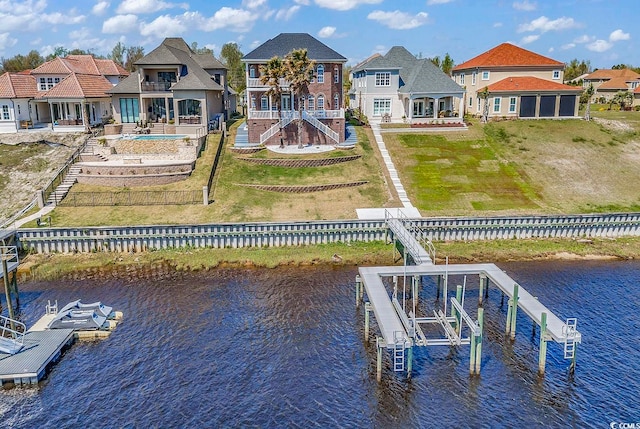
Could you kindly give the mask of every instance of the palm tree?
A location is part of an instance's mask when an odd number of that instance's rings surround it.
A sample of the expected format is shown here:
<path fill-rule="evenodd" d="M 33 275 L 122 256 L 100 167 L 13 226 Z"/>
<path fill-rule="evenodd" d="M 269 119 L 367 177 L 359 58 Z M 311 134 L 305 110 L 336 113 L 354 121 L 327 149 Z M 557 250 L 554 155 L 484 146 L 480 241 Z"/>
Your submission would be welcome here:
<path fill-rule="evenodd" d="M 586 121 L 590 121 L 590 111 L 591 99 L 594 93 L 594 89 L 593 84 L 591 84 L 585 89 L 584 94 L 586 99 L 586 103 L 585 116 L 584 118 Z"/>
<path fill-rule="evenodd" d="M 284 59 L 284 70 L 285 78 L 289 83 L 291 91 L 295 94 L 297 100 L 298 112 L 297 124 L 298 128 L 298 147 L 302 149 L 302 129 L 303 123 L 301 98 L 308 93 L 308 86 L 314 77 L 315 61 L 308 58 L 306 49 L 296 49 L 287 54 Z"/>
<path fill-rule="evenodd" d="M 282 92 L 282 88 L 280 85 L 280 79 L 285 77 L 285 71 L 283 61 L 278 57 L 272 57 L 265 65 L 260 67 L 260 82 L 264 85 L 268 85 L 269 88 L 266 95 L 275 101 L 278 111 L 279 124 L 280 148 L 284 147 L 282 123 L 282 108 L 281 104 Z"/>
<path fill-rule="evenodd" d="M 489 92 L 488 87 L 485 87 L 479 94 L 482 99 L 484 100 L 483 105 L 482 122 L 487 124 L 488 120 L 489 106 Z"/>

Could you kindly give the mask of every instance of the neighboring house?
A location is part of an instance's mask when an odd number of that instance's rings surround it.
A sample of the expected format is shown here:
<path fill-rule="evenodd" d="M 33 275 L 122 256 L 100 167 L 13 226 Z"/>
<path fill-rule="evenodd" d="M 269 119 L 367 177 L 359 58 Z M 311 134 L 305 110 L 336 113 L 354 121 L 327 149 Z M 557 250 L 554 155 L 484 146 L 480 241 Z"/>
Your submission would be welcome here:
<path fill-rule="evenodd" d="M 248 105 L 247 125 L 248 129 L 248 140 L 250 144 L 279 144 L 280 121 L 282 120 L 285 144 L 297 144 L 297 134 L 298 102 L 302 105 L 304 124 L 302 131 L 302 141 L 306 144 L 336 144 L 343 143 L 345 139 L 345 124 L 342 73 L 346 58 L 308 34 L 304 33 L 283 33 L 267 41 L 243 57 L 246 69 L 246 98 Z M 280 83 L 284 92 L 281 100 L 282 114 L 283 118 L 279 118 L 277 106 L 272 98 L 267 96 L 268 86 L 260 82 L 261 67 L 274 57 L 282 58 L 295 49 L 306 49 L 308 59 L 315 61 L 315 77 L 308 87 L 308 94 L 298 99 L 290 92 L 288 82 L 284 80 Z"/>
<path fill-rule="evenodd" d="M 463 112 L 464 88 L 454 82 L 428 59 L 418 59 L 403 47 L 394 45 L 384 56 L 375 55 L 354 67 L 352 71 L 352 86 L 349 94 L 351 107 L 357 108 L 372 121 L 384 121 L 418 123 L 427 123 L 435 121 L 462 122 Z"/>
<path fill-rule="evenodd" d="M 560 62 L 508 43 L 503 43 L 453 68 L 452 77 L 457 83 L 467 88 L 466 112 L 478 116 L 483 116 L 485 105 L 488 109 L 488 118 L 503 118 L 578 117 L 579 97 L 582 88 L 563 84 L 564 63 Z M 488 91 L 486 100 L 483 96 L 485 90 Z"/>
<path fill-rule="evenodd" d="M 175 124 L 175 134 L 196 134 L 195 129 L 205 127 L 210 123 L 217 122 L 220 116 L 227 116 L 227 68 L 212 55 L 195 53 L 182 38 L 166 38 L 160 45 L 135 63 L 138 70 L 110 90 L 115 121 L 123 124 L 143 121 L 170 124 Z"/>
<path fill-rule="evenodd" d="M 640 104 L 640 92 L 636 92 L 640 89 L 640 75 L 632 70 L 628 69 L 599 69 L 586 76 L 583 81 L 583 87 L 586 88 L 593 84 L 594 92 L 591 102 L 595 102 L 603 97 L 605 102 L 609 102 L 619 92 L 631 91 L 634 95 L 634 105 Z"/>
<path fill-rule="evenodd" d="M 32 127 L 40 128 L 47 127 L 59 132 L 85 130 L 91 126 L 103 123 L 111 116 L 110 95 L 106 92 L 129 73 L 111 60 L 97 59 L 90 55 L 70 55 L 64 58 L 58 57 L 41 65 L 34 70 L 18 73 L 6 73 L 0 77 L 0 132 L 15 132 L 21 128 Z"/>

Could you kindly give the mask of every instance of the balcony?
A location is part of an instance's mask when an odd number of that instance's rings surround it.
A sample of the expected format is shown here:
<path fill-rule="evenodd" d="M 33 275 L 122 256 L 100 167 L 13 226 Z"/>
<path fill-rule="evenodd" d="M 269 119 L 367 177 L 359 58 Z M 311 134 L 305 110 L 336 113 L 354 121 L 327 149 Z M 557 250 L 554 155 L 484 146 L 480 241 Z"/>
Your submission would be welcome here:
<path fill-rule="evenodd" d="M 267 88 L 270 86 L 260 82 L 260 78 L 249 78 L 248 81 L 248 88 Z M 282 78 L 279 81 L 279 83 L 280 87 L 287 88 L 289 87 L 289 82 Z"/>
<path fill-rule="evenodd" d="M 173 83 L 171 82 L 151 82 L 143 81 L 141 84 L 141 88 L 142 92 L 169 92 L 171 87 Z"/>
<path fill-rule="evenodd" d="M 320 119 L 327 119 L 344 118 L 344 109 L 337 110 L 312 110 L 314 111 L 305 110 L 305 113 L 310 116 Z M 248 113 L 248 119 L 264 119 L 277 120 L 280 118 L 277 110 L 256 110 L 250 109 Z M 298 118 L 298 112 L 289 110 L 285 111 L 282 111 L 282 117 L 296 119 Z"/>
<path fill-rule="evenodd" d="M 178 118 L 178 124 L 181 125 L 198 125 L 202 124 L 202 117 L 199 115 L 179 115 Z"/>

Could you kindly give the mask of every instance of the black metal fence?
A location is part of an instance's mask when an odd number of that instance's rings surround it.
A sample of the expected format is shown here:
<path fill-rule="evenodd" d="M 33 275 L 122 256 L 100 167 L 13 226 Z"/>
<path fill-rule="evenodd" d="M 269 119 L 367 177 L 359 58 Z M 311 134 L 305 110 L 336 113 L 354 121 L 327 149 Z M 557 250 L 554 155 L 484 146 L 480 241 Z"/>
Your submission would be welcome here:
<path fill-rule="evenodd" d="M 72 165 L 77 162 L 77 161 L 87 145 L 89 138 L 84 143 L 80 145 L 70 157 L 63 167 L 59 169 L 54 177 L 43 189 L 45 202 L 61 183 Z"/>
<path fill-rule="evenodd" d="M 203 204 L 203 195 L 202 191 L 185 190 L 183 191 L 130 191 L 108 192 L 71 192 L 58 204 L 61 206 L 69 206 L 73 207 L 88 206 L 142 206 L 165 205 L 180 205 Z"/>

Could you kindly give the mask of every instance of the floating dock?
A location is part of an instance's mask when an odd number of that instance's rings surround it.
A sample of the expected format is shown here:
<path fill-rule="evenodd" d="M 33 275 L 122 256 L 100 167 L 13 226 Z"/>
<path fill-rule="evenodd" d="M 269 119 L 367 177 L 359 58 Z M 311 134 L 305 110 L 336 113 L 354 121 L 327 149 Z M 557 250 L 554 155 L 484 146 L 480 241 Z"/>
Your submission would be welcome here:
<path fill-rule="evenodd" d="M 509 298 L 505 333 L 515 340 L 517 309 L 521 309 L 540 329 L 540 346 L 538 370 L 542 374 L 545 370 L 547 341 L 554 341 L 563 345 L 565 358 L 572 360 L 571 371 L 575 368 L 575 349 L 582 339 L 581 334 L 576 329 L 577 320 L 573 317 L 563 321 L 503 271 L 494 264 L 475 264 L 435 265 L 435 251 L 431 243 L 411 220 L 386 216 L 390 232 L 404 254 L 405 266 L 373 267 L 360 267 L 356 282 L 356 306 L 363 302 L 365 292 L 368 300 L 365 304 L 365 340 L 369 335 L 369 313 L 373 312 L 381 335 L 376 338 L 377 356 L 377 379 L 381 379 L 382 349 L 392 351 L 394 371 L 406 371 L 411 377 L 413 346 L 448 345 L 452 346 L 471 345 L 470 364 L 470 374 L 479 374 L 480 370 L 483 320 L 484 312 L 482 306 L 483 298 L 487 297 L 489 286 L 493 285 Z M 442 290 L 443 308 L 434 311 L 433 316 L 417 315 L 415 301 L 412 309 L 406 307 L 406 278 L 410 279 L 410 294 L 412 301 L 417 296 L 424 276 L 437 279 L 437 297 Z M 473 320 L 464 309 L 464 286 L 456 285 L 456 297 L 448 297 L 448 275 L 465 276 L 473 276 L 479 276 L 478 311 L 478 320 Z M 443 328 L 444 338 L 427 338 L 419 325 L 427 323 L 437 323 Z M 398 278 L 405 278 L 402 305 L 398 299 Z M 391 278 L 394 286 L 392 294 L 386 289 L 384 281 Z M 417 265 L 406 265 L 409 259 Z M 429 251 L 424 249 L 423 243 L 427 243 Z"/>

